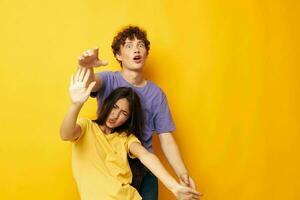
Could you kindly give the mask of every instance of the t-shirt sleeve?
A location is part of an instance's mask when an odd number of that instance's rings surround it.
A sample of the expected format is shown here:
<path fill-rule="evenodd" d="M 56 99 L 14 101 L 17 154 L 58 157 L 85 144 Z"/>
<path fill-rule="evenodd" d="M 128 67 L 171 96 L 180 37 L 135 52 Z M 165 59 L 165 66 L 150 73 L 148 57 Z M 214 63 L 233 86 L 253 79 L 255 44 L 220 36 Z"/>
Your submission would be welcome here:
<path fill-rule="evenodd" d="M 76 124 L 78 124 L 80 126 L 81 130 L 81 134 L 76 140 L 72 141 L 75 142 L 79 141 L 86 132 L 87 130 L 87 125 L 88 127 L 89 120 L 85 118 L 78 118 L 76 122 Z"/>
<path fill-rule="evenodd" d="M 158 104 L 155 109 L 154 124 L 154 128 L 155 130 L 158 134 L 167 132 L 171 132 L 175 130 L 175 127 L 171 114 L 168 104 L 167 99 L 164 93 L 162 92 L 160 100 Z"/>
<path fill-rule="evenodd" d="M 127 147 L 126 145 L 127 149 L 127 153 L 129 157 L 133 159 L 136 158 L 135 156 L 130 153 L 130 147 L 132 143 L 137 142 L 141 144 L 141 143 L 137 137 L 132 134 L 130 134 L 127 139 Z"/>

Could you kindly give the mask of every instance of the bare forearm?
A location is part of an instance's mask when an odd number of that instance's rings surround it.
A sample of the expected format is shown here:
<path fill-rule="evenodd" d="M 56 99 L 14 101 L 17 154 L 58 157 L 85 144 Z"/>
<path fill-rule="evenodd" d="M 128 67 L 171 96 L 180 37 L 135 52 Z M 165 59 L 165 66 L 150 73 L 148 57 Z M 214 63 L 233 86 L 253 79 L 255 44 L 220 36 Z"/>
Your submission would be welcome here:
<path fill-rule="evenodd" d="M 92 92 L 97 92 L 101 89 L 102 85 L 102 81 L 100 77 L 95 74 L 94 75 L 94 81 L 96 81 L 96 83 L 94 87 L 92 88 Z"/>
<path fill-rule="evenodd" d="M 176 181 L 167 171 L 163 166 L 159 159 L 153 154 L 146 150 L 141 144 L 137 142 L 133 142 L 130 146 L 129 149 L 130 153 L 140 159 L 143 164 L 157 177 L 158 177 L 161 182 L 175 195 L 177 199 L 198 199 L 198 198 L 200 194 L 194 189 L 184 186 L 183 186 L 176 182 Z"/>
<path fill-rule="evenodd" d="M 168 172 L 164 167 L 158 158 L 152 153 L 149 152 L 142 155 L 140 159 L 143 164 L 157 177 L 169 190 L 173 192 L 173 190 L 178 183 L 176 181 Z"/>
<path fill-rule="evenodd" d="M 71 104 L 69 108 L 61 125 L 60 130 L 60 134 L 62 139 L 65 140 L 70 140 L 74 139 L 76 132 L 76 122 L 80 111 L 83 104 Z"/>
<path fill-rule="evenodd" d="M 170 135 L 161 135 L 160 138 L 161 147 L 168 161 L 174 170 L 178 177 L 179 177 L 183 174 L 187 174 L 187 170 L 185 166 L 178 147 L 171 133 L 164 133 Z"/>

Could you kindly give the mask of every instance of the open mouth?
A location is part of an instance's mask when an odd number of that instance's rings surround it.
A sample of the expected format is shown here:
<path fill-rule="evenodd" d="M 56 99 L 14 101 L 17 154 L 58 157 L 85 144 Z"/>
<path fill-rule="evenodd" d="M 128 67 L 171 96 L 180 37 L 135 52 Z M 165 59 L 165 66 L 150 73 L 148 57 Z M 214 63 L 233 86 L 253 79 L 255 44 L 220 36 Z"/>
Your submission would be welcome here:
<path fill-rule="evenodd" d="M 111 119 L 110 119 L 107 121 L 111 124 L 114 124 L 115 122 L 115 120 Z"/>
<path fill-rule="evenodd" d="M 134 56 L 133 60 L 136 62 L 141 62 L 142 56 L 138 55 L 137 55 L 135 56 Z"/>

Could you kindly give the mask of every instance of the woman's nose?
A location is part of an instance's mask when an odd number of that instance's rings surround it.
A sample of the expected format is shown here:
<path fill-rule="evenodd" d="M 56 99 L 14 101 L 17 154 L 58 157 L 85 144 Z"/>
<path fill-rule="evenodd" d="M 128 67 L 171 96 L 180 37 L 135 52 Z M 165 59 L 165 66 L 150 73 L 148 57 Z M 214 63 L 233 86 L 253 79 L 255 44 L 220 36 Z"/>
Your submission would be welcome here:
<path fill-rule="evenodd" d="M 112 112 L 112 117 L 113 119 L 117 119 L 119 116 L 119 112 Z"/>

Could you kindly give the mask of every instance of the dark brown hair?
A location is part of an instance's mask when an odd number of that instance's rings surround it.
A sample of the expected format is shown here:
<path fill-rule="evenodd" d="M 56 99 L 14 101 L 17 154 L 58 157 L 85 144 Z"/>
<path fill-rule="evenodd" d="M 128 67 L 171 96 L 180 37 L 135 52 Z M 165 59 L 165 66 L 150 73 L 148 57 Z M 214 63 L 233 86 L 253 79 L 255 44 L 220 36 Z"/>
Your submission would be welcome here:
<path fill-rule="evenodd" d="M 120 133 L 124 132 L 128 134 L 126 135 L 132 134 L 136 136 L 139 140 L 141 140 L 141 136 L 143 131 L 144 125 L 143 115 L 140 100 L 138 95 L 134 92 L 132 88 L 126 87 L 121 87 L 112 91 L 109 96 L 105 99 L 98 115 L 98 117 L 94 122 L 100 125 L 104 125 L 106 122 L 107 118 L 111 112 L 111 111 L 118 100 L 124 98 L 128 100 L 129 106 L 129 116 L 127 120 L 121 125 L 118 127 L 114 128 L 112 132 L 116 132 Z"/>
<path fill-rule="evenodd" d="M 119 54 L 121 45 L 124 45 L 127 38 L 130 40 L 134 40 L 134 38 L 136 38 L 143 41 L 144 44 L 146 49 L 147 54 L 147 56 L 150 49 L 150 42 L 147 38 L 147 34 L 146 31 L 142 29 L 137 26 L 128 26 L 124 28 L 119 32 L 117 34 L 114 38 L 111 47 L 116 58 L 116 54 Z M 119 60 L 117 61 L 120 63 L 121 63 Z"/>

